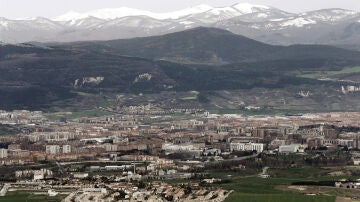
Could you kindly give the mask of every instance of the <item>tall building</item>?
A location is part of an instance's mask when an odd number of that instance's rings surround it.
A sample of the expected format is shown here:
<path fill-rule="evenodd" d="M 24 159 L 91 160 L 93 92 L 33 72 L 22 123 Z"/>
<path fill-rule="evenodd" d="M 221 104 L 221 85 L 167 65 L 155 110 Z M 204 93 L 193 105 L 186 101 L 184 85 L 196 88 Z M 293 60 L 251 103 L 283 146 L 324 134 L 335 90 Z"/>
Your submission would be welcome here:
<path fill-rule="evenodd" d="M 8 156 L 8 149 L 0 149 L 0 158 L 7 158 Z"/>
<path fill-rule="evenodd" d="M 58 145 L 46 145 L 46 153 L 49 154 L 56 154 L 60 153 L 60 146 Z"/>
<path fill-rule="evenodd" d="M 9 146 L 8 144 L 8 149 L 11 150 L 16 150 L 21 149 L 21 148 L 20 144 L 10 144 Z"/>
<path fill-rule="evenodd" d="M 230 143 L 230 150 L 233 151 L 257 151 L 259 153 L 263 151 L 263 147 L 264 145 L 260 143 L 253 143 L 249 142 L 251 143 Z"/>
<path fill-rule="evenodd" d="M 67 154 L 67 153 L 71 153 L 71 145 L 63 145 L 62 148 L 62 153 Z"/>

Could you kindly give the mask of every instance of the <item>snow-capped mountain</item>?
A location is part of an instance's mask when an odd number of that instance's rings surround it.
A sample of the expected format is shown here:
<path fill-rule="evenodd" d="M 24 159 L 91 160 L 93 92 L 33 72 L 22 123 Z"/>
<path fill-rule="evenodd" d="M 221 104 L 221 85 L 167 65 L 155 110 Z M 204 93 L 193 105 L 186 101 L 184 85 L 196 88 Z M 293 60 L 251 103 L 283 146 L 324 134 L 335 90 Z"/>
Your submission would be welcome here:
<path fill-rule="evenodd" d="M 215 27 L 225 29 L 261 41 L 274 44 L 317 43 L 350 44 L 360 44 L 360 16 L 359 12 L 341 9 L 326 9 L 296 14 L 283 11 L 273 7 L 243 3 L 223 7 L 212 7 L 208 5 L 200 5 L 177 11 L 165 13 L 158 13 L 125 7 L 95 10 L 83 13 L 72 11 L 51 19 L 42 17 L 13 20 L 0 17 L 0 41 L 11 43 L 18 43 L 32 41 L 48 42 L 53 41 L 63 42 L 85 40 L 106 40 L 123 38 L 142 37 L 162 34 L 180 31 L 200 26 Z"/>
<path fill-rule="evenodd" d="M 101 19 L 107 20 L 111 20 L 124 17 L 135 16 L 146 16 L 157 19 L 177 19 L 191 14 L 195 14 L 204 12 L 213 8 L 207 5 L 199 5 L 197 6 L 177 11 L 166 13 L 156 13 L 125 7 L 118 8 L 104 9 L 95 10 L 84 13 L 79 13 L 72 11 L 60 16 L 53 18 L 54 21 L 69 21 L 83 19 L 92 16 Z"/>
<path fill-rule="evenodd" d="M 242 4 L 237 4 L 227 7 L 212 8 L 204 12 L 188 15 L 182 18 L 188 19 L 188 21 L 199 21 L 203 23 L 213 23 L 229 19 L 240 16 L 245 16 L 255 14 L 257 14 L 257 18 L 256 16 L 254 20 L 259 19 L 264 19 L 264 17 L 268 16 L 268 14 L 273 12 L 275 13 L 278 9 L 266 6 L 256 5 L 245 3 L 240 3 Z"/>
<path fill-rule="evenodd" d="M 352 18 L 359 16 L 359 13 L 355 11 L 348 10 L 342 9 L 324 9 L 322 10 L 308 12 L 300 14 L 300 16 L 303 16 L 309 19 L 320 22 L 325 22 L 329 23 L 342 21 L 351 19 Z"/>
<path fill-rule="evenodd" d="M 165 13 L 156 13 L 130 8 L 125 7 L 108 9 L 103 9 L 95 10 L 84 13 L 80 13 L 73 11 L 67 13 L 54 18 L 51 20 L 58 21 L 70 21 L 82 19 L 90 17 L 95 17 L 101 19 L 107 20 L 111 20 L 124 17 L 135 16 L 146 16 L 157 19 L 161 20 L 170 19 L 178 19 L 186 16 L 199 14 L 206 13 L 210 13 L 214 15 L 225 15 L 231 17 L 257 12 L 269 10 L 271 8 L 267 6 L 256 5 L 247 3 L 242 3 L 240 4 L 236 4 L 232 6 L 228 7 L 219 8 L 215 8 L 208 5 L 200 5 L 193 7 L 177 11 Z"/>

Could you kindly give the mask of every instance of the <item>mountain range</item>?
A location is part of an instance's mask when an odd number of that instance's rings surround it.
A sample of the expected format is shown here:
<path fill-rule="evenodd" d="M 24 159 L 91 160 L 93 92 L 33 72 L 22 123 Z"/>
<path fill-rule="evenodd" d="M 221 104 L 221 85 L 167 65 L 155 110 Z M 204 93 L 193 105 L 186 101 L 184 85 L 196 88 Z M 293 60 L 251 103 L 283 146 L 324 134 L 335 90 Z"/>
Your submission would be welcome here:
<path fill-rule="evenodd" d="M 103 9 L 82 13 L 72 12 L 50 19 L 42 17 L 15 20 L 0 18 L 0 41 L 7 43 L 18 43 L 34 41 L 41 42 L 66 42 L 96 40 L 106 40 L 153 36 L 177 32 L 202 26 L 224 29 L 250 38 L 259 41 L 275 45 L 308 44 L 329 44 L 343 47 L 356 48 L 360 47 L 360 13 L 355 11 L 340 9 L 327 9 L 301 13 L 291 13 L 272 7 L 243 3 L 226 7 L 216 8 L 206 5 L 201 5 L 178 11 L 167 13 L 156 13 L 129 8 Z"/>
<path fill-rule="evenodd" d="M 316 64 L 318 69 L 325 65 L 328 68 L 337 63 L 339 63 L 351 65 L 360 62 L 359 52 L 323 45 L 304 45 L 276 46 L 267 44 L 239 35 L 237 35 L 229 31 L 216 28 L 199 27 L 184 31 L 157 36 L 129 39 L 121 39 L 106 41 L 79 42 L 60 44 L 54 44 L 55 47 L 70 48 L 73 50 L 91 51 L 105 53 L 115 53 L 124 56 L 139 57 L 151 60 L 163 60 L 176 63 L 189 64 L 224 65 L 238 63 L 255 63 L 260 61 L 270 63 L 276 61 L 288 60 L 305 61 L 310 64 L 313 61 L 323 61 L 322 65 Z"/>
<path fill-rule="evenodd" d="M 49 109 L 61 105 L 70 105 L 81 102 L 90 102 L 89 95 L 104 95 L 114 98 L 124 93 L 133 95 L 142 94 L 149 95 L 154 94 L 155 103 L 162 102 L 162 99 L 171 99 L 167 103 L 187 103 L 176 93 L 187 92 L 200 92 L 204 107 L 240 107 L 238 103 L 266 105 L 271 107 L 278 106 L 280 97 L 285 97 L 301 104 L 297 108 L 320 108 L 326 110 L 359 110 L 357 96 L 345 95 L 340 89 L 356 85 L 359 81 L 360 52 L 324 45 L 300 45 L 284 46 L 267 44 L 217 28 L 199 27 L 184 31 L 157 36 L 129 39 L 121 39 L 106 41 L 93 41 L 62 43 L 44 43 L 0 44 L 0 109 Z M 312 95 L 308 98 L 298 97 L 297 92 L 310 88 Z M 162 92 L 175 92 L 173 96 L 160 97 Z M 316 75 L 329 73 L 326 80 Z M 296 108 L 292 105 L 280 107 Z M 148 99 L 139 97 L 138 99 L 144 99 L 147 104 Z M 130 102 L 136 102 L 136 98 Z"/>

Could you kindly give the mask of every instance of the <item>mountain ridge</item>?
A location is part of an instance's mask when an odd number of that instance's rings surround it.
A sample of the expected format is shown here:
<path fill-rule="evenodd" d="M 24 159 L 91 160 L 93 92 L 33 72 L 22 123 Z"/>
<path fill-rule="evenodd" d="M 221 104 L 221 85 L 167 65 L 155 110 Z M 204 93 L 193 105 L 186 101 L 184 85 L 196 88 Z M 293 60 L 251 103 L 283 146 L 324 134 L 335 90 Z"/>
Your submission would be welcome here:
<path fill-rule="evenodd" d="M 360 44 L 360 16 L 359 12 L 342 9 L 325 9 L 296 14 L 283 11 L 273 7 L 249 4 L 237 4 L 225 7 L 212 7 L 203 5 L 180 11 L 176 11 L 174 15 L 167 14 L 162 17 L 152 13 L 130 10 L 121 11 L 116 9 L 109 13 L 96 11 L 97 15 L 71 13 L 65 20 L 56 21 L 42 17 L 29 19 L 15 20 L 0 18 L 0 40 L 9 43 L 19 43 L 32 41 L 47 42 L 67 42 L 78 41 L 123 39 L 161 35 L 185 30 L 201 26 L 225 29 L 256 40 L 276 45 L 307 44 L 329 44 L 343 46 Z"/>
<path fill-rule="evenodd" d="M 88 103 L 92 100 L 81 96 L 85 93 L 100 96 L 104 95 L 114 97 L 120 94 L 138 95 L 143 94 L 161 94 L 161 92 L 180 92 L 199 91 L 204 97 L 208 96 L 217 101 L 216 93 L 220 91 L 243 92 L 250 90 L 256 92 L 256 96 L 263 97 L 264 89 L 278 92 L 296 99 L 296 92 L 305 89 L 318 89 L 315 97 L 308 103 L 315 102 L 320 106 L 330 99 L 346 108 L 356 102 L 356 96 L 349 97 L 346 105 L 342 105 L 343 101 L 340 89 L 344 85 L 355 85 L 344 81 L 328 80 L 321 80 L 305 76 L 309 74 L 328 72 L 341 71 L 345 68 L 360 66 L 360 52 L 320 45 L 308 45 L 276 46 L 262 43 L 246 37 L 237 35 L 229 31 L 216 28 L 199 27 L 192 29 L 160 36 L 110 41 L 97 41 L 70 43 L 44 44 L 38 43 L 11 45 L 13 44 L 0 44 L 0 107 L 6 109 L 47 109 L 55 107 L 79 103 Z M 351 73 L 351 79 L 357 79 L 358 73 Z M 338 109 L 329 105 L 327 109 Z M 277 103 L 275 95 L 272 103 Z M 347 77 L 341 76 L 342 80 Z"/>
<path fill-rule="evenodd" d="M 205 27 L 199 27 L 188 30 L 158 36 L 129 39 L 121 39 L 117 40 L 69 43 L 73 47 L 96 51 L 99 50 L 107 52 L 111 52 L 123 55 L 141 57 L 153 60 L 165 60 L 178 63 L 222 65 L 227 64 L 245 62 L 254 62 L 260 60 L 266 61 L 277 60 L 281 60 L 291 55 L 291 58 L 296 59 L 319 60 L 324 59 L 355 61 L 359 53 L 355 51 L 345 50 L 333 47 L 317 45 L 306 45 L 276 46 L 267 44 L 239 35 L 233 33 L 227 30 L 217 28 Z"/>

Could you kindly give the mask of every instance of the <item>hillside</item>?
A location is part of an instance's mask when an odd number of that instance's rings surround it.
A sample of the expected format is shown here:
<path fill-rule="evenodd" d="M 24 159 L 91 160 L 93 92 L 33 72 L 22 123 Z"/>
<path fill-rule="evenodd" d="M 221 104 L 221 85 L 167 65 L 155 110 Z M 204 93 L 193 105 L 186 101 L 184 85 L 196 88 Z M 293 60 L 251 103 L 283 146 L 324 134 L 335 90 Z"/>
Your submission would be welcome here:
<path fill-rule="evenodd" d="M 200 27 L 180 32 L 152 37 L 105 41 L 71 43 L 61 47 L 76 49 L 82 49 L 100 52 L 109 52 L 123 55 L 141 57 L 156 60 L 165 60 L 178 63 L 219 65 L 237 63 L 250 63 L 262 61 L 286 61 L 290 62 L 304 61 L 308 64 L 314 62 L 320 67 L 324 65 L 331 65 L 340 63 L 342 65 L 358 64 L 360 61 L 360 53 L 358 52 L 334 47 L 318 45 L 303 45 L 281 46 L 275 46 L 262 43 L 243 36 L 237 35 L 225 30 L 213 28 Z"/>
<path fill-rule="evenodd" d="M 317 88 L 318 92 L 327 94 L 314 96 L 314 102 L 321 106 L 328 96 L 338 100 L 339 92 L 344 82 L 338 82 L 333 76 L 331 81 L 318 80 L 318 72 L 339 71 L 349 66 L 360 66 L 360 53 L 328 46 L 314 45 L 272 46 L 233 34 L 227 31 L 211 28 L 197 28 L 190 30 L 162 36 L 125 40 L 85 42 L 58 44 L 41 44 L 37 43 L 13 45 L 5 44 L 0 46 L 0 96 L 0 108 L 11 109 L 29 108 L 34 109 L 51 109 L 55 106 L 72 105 L 82 101 L 91 102 L 85 95 L 101 95 L 113 97 L 120 94 L 155 94 L 163 92 L 178 92 L 199 91 L 204 99 L 210 97 L 209 103 L 218 99 L 213 92 L 224 91 L 242 92 L 247 91 L 264 92 L 264 89 L 278 91 L 285 96 L 291 95 L 295 96 L 299 90 Z M 266 97 L 262 98 L 263 93 L 255 93 L 257 97 L 266 100 L 279 99 Z M 358 74 L 357 69 L 350 69 L 353 76 Z M 244 101 L 250 95 L 245 94 Z M 162 97 L 154 99 L 160 102 Z"/>

